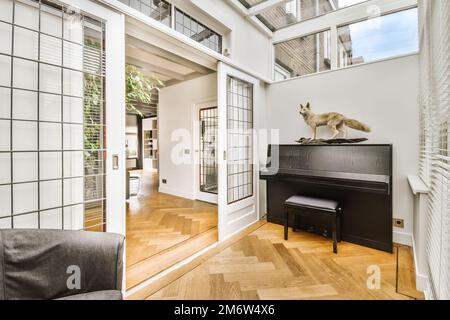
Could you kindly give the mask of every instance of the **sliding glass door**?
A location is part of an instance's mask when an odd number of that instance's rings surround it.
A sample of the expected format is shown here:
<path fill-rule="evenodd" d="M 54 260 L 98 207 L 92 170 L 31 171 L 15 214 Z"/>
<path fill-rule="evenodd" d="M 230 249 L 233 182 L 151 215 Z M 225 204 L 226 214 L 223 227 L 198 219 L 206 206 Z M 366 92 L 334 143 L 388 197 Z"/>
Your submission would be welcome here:
<path fill-rule="evenodd" d="M 108 100 L 106 62 L 106 20 L 81 9 L 89 1 L 70 1 L 78 7 L 54 1 L 14 0 L 0 0 L 0 228 L 34 228 L 106 231 L 108 226 L 108 189 L 110 185 L 108 163 L 109 153 L 107 142 L 109 121 L 106 115 Z M 85 9 L 96 9 L 90 3 Z"/>

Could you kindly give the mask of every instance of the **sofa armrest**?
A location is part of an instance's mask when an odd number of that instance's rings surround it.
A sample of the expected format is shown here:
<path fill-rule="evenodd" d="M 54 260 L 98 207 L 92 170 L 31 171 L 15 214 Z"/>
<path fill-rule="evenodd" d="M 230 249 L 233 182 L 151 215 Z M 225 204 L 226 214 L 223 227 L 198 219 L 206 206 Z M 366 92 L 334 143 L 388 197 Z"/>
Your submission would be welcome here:
<path fill-rule="evenodd" d="M 0 270 L 4 270 L 0 277 L 0 299 L 52 299 L 98 291 L 122 289 L 123 256 L 124 236 L 115 234 L 76 231 L 38 230 L 0 230 Z"/>

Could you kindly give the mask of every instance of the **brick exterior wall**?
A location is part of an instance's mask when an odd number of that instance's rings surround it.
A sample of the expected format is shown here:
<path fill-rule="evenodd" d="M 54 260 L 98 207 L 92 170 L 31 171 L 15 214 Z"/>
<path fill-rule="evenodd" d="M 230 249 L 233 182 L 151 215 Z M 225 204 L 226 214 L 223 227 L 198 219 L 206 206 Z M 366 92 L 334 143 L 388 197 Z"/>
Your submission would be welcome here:
<path fill-rule="evenodd" d="M 330 36 L 329 32 L 322 32 L 322 33 L 311 35 L 275 45 L 276 62 L 291 73 L 291 77 L 299 76 L 331 69 L 330 68 L 329 60 L 325 57 L 324 39 Z M 306 20 L 334 10 L 330 2 L 336 0 L 302 0 L 300 3 L 300 20 Z M 284 26 L 287 22 L 285 6 L 279 6 L 275 10 L 271 10 L 271 18 L 279 22 L 284 18 Z"/>
<path fill-rule="evenodd" d="M 330 69 L 329 53 L 325 55 L 324 41 L 326 37 L 330 37 L 329 31 L 307 36 L 275 45 L 275 49 L 276 63 L 291 73 L 291 77 L 299 76 L 326 70 Z M 300 17 L 296 18 L 291 15 L 286 13 L 286 5 L 279 6 L 265 13 L 263 17 L 271 23 L 277 28 L 290 24 L 296 21 L 301 21 L 315 17 L 332 11 L 338 7 L 338 0 L 300 0 Z M 349 29 L 340 40 L 345 42 L 345 49 L 351 61 L 351 39 Z"/>

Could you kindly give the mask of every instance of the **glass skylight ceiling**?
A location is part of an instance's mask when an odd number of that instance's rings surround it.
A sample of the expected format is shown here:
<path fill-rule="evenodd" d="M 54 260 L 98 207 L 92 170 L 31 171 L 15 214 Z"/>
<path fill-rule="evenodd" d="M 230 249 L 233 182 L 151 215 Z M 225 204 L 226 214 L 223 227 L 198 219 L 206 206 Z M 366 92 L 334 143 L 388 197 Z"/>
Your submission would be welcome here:
<path fill-rule="evenodd" d="M 238 0 L 247 8 L 249 8 L 257 5 L 263 2 L 265 2 L 268 0 Z"/>
<path fill-rule="evenodd" d="M 312 18 L 346 7 L 367 1 L 368 0 L 293 0 L 289 1 L 282 1 L 277 5 L 268 7 L 266 10 L 256 16 L 271 30 L 274 31 L 292 24 Z M 268 0 L 239 0 L 248 8 L 255 7 L 255 6 L 267 1 Z"/>

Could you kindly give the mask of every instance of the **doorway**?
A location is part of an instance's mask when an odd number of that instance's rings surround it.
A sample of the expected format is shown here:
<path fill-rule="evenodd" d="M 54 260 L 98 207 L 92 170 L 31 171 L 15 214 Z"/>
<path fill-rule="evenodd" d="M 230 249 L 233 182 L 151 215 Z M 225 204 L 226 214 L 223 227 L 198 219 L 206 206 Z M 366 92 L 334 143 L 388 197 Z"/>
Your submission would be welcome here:
<path fill-rule="evenodd" d="M 203 182 L 202 189 L 205 194 L 212 195 L 215 189 L 215 201 L 202 200 L 197 198 L 193 188 L 194 172 L 200 170 L 194 158 L 197 154 L 192 138 L 196 135 L 192 119 L 200 120 L 199 110 L 194 115 L 192 107 L 200 96 L 216 98 L 216 88 L 210 84 L 216 82 L 215 71 L 182 56 L 155 45 L 153 41 L 147 41 L 134 36 L 132 22 L 127 23 L 126 57 L 127 69 L 133 72 L 126 76 L 154 83 L 150 92 L 144 92 L 150 95 L 145 101 L 132 101 L 133 108 L 127 108 L 127 137 L 126 141 L 128 197 L 126 201 L 126 234 L 127 238 L 126 249 L 126 284 L 127 290 L 134 288 L 143 282 L 218 241 L 217 191 L 217 169 L 213 169 L 217 162 L 211 158 L 216 156 L 217 138 L 217 110 L 202 111 L 203 133 L 201 139 L 203 159 L 201 168 Z M 128 98 L 138 96 L 131 94 Z"/>

